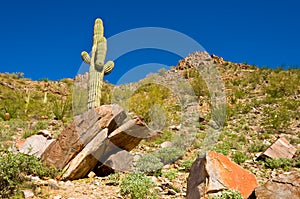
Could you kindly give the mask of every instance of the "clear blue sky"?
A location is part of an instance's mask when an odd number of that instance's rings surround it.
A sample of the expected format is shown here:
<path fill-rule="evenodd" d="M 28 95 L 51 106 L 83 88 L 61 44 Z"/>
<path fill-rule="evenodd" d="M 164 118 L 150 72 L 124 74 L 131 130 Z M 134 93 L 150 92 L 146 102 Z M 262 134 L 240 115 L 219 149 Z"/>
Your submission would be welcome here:
<path fill-rule="evenodd" d="M 261 66 L 275 67 L 283 64 L 295 66 L 300 66 L 300 2 L 296 0 L 287 0 L 283 1 L 273 0 L 253 0 L 249 1 L 233 0 L 219 0 L 209 1 L 195 0 L 169 1 L 157 0 L 145 1 L 137 0 L 133 1 L 93 0 L 78 1 L 74 0 L 70 1 L 66 0 L 38 1 L 29 0 L 25 1 L 1 1 L 0 14 L 1 29 L 0 34 L 0 54 L 1 58 L 0 67 L 0 72 L 24 72 L 26 77 L 36 80 L 46 78 L 55 80 L 75 76 L 82 62 L 80 56 L 81 50 L 91 51 L 93 25 L 95 18 L 99 17 L 103 19 L 105 28 L 105 36 L 108 38 L 123 31 L 141 27 L 162 27 L 178 31 L 189 36 L 201 44 L 209 53 L 218 55 L 235 62 L 245 62 Z M 159 63 L 167 65 L 176 65 L 179 57 L 173 54 L 159 50 L 138 50 L 124 55 L 116 60 L 115 70 L 106 79 L 114 84 L 126 71 L 135 66 L 150 63 Z"/>

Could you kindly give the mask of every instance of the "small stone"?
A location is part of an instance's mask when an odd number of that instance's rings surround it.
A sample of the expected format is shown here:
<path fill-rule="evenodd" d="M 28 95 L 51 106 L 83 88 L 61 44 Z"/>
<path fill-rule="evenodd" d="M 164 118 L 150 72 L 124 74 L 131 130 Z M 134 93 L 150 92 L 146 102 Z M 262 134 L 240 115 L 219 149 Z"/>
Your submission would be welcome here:
<path fill-rule="evenodd" d="M 168 189 L 168 194 L 171 195 L 176 195 L 178 193 L 176 191 L 172 189 Z"/>
<path fill-rule="evenodd" d="M 50 131 L 46 130 L 41 130 L 36 134 L 41 135 L 42 135 L 48 139 L 52 139 L 52 135 Z"/>
<path fill-rule="evenodd" d="M 90 178 L 94 178 L 96 175 L 92 170 L 90 173 L 89 171 L 88 177 Z"/>
<path fill-rule="evenodd" d="M 51 188 L 49 189 L 55 190 L 59 190 L 59 188 L 57 184 L 55 183 L 50 182 L 48 186 Z"/>
<path fill-rule="evenodd" d="M 32 176 L 31 179 L 33 181 L 40 181 L 41 179 L 37 176 Z"/>
<path fill-rule="evenodd" d="M 152 176 L 151 179 L 155 184 L 159 184 L 158 178 L 154 176 Z"/>
<path fill-rule="evenodd" d="M 99 186 L 100 186 L 100 183 L 98 181 L 94 180 L 93 183 L 94 185 Z"/>
<path fill-rule="evenodd" d="M 22 193 L 23 191 L 24 197 L 25 199 L 34 197 L 34 194 L 32 190 L 23 190 Z"/>
<path fill-rule="evenodd" d="M 169 126 L 169 129 L 178 131 L 179 129 L 180 131 L 181 125 L 182 124 L 176 126 L 176 125 Z"/>
<path fill-rule="evenodd" d="M 164 190 L 160 187 L 156 187 L 153 189 L 159 193 L 160 193 Z"/>
<path fill-rule="evenodd" d="M 69 186 L 73 186 L 74 184 L 70 181 L 69 180 L 65 182 L 65 185 Z"/>
<path fill-rule="evenodd" d="M 55 195 L 53 199 L 61 199 L 63 197 L 60 195 L 56 195 L 56 197 Z"/>
<path fill-rule="evenodd" d="M 172 147 L 173 145 L 173 143 L 169 141 L 166 141 L 161 144 L 161 148 L 163 148 Z"/>
<path fill-rule="evenodd" d="M 170 169 L 170 164 L 167 164 L 163 166 L 163 169 L 167 169 L 165 170 Z"/>

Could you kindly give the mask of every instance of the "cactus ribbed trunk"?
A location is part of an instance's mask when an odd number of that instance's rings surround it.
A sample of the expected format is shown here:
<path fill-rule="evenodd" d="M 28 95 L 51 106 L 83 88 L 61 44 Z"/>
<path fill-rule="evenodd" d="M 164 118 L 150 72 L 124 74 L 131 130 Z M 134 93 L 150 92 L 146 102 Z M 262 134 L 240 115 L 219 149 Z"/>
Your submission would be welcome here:
<path fill-rule="evenodd" d="M 88 109 L 94 108 L 101 105 L 101 97 L 102 81 L 98 81 L 104 78 L 104 71 L 100 72 L 96 71 L 92 64 L 91 64 L 89 73 L 88 92 Z"/>
<path fill-rule="evenodd" d="M 112 61 L 108 61 L 105 65 L 104 63 L 106 55 L 107 47 L 106 40 L 104 36 L 104 32 L 103 23 L 101 19 L 96 19 L 94 27 L 93 43 L 91 57 L 90 57 L 88 53 L 84 51 L 81 54 L 83 61 L 90 65 L 89 69 L 88 90 L 88 109 L 92 109 L 101 105 L 101 92 L 104 75 L 109 74 L 114 67 L 114 63 Z"/>

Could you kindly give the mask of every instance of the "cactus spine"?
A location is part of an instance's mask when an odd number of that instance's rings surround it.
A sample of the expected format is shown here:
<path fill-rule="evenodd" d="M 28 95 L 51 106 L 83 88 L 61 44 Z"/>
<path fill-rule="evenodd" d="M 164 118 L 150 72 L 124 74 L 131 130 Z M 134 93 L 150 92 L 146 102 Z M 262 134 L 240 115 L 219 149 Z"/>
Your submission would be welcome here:
<path fill-rule="evenodd" d="M 97 18 L 95 21 L 94 28 L 93 42 L 91 56 L 85 51 L 82 52 L 81 55 L 82 58 L 85 63 L 90 64 L 89 70 L 88 91 L 88 109 L 90 109 L 102 105 L 100 104 L 101 98 L 101 92 L 104 75 L 110 73 L 114 67 L 114 61 L 109 61 L 104 64 L 107 48 L 106 38 L 104 36 L 103 23 L 101 19 Z"/>

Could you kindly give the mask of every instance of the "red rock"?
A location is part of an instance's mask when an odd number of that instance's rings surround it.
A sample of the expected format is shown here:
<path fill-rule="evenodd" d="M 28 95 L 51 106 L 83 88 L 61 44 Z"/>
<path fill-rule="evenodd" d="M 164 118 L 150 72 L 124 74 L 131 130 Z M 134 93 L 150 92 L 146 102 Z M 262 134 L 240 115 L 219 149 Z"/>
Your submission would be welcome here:
<path fill-rule="evenodd" d="M 193 163 L 190 174 L 188 179 L 187 198 L 190 199 L 199 199 L 207 194 L 214 193 L 224 190 L 224 189 L 237 190 L 242 194 L 244 198 L 248 198 L 252 192 L 258 185 L 258 184 L 254 175 L 248 171 L 231 161 L 225 156 L 209 150 L 203 158 L 199 158 Z"/>

